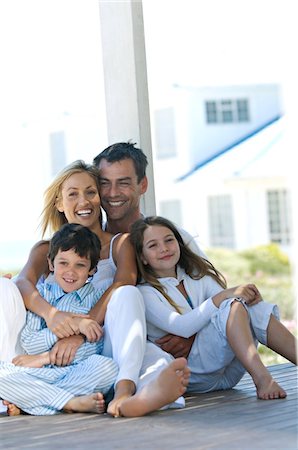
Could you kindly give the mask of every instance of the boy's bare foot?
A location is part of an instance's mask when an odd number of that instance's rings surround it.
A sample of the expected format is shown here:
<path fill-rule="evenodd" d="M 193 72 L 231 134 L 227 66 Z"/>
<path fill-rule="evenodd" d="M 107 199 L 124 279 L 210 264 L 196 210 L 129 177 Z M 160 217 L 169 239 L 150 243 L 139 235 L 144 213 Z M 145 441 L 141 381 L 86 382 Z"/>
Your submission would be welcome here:
<path fill-rule="evenodd" d="M 142 416 L 151 412 L 159 409 L 173 402 L 185 393 L 189 380 L 190 370 L 187 366 L 187 360 L 184 358 L 177 358 L 169 364 L 169 366 L 164 369 L 155 380 L 149 383 L 141 390 L 134 395 L 124 400 L 119 406 L 119 411 L 121 416 L 130 417 L 135 417 Z"/>
<path fill-rule="evenodd" d="M 16 416 L 22 414 L 22 410 L 20 409 L 15 405 L 5 400 L 3 400 L 3 403 L 6 407 L 7 405 L 7 414 L 10 416 Z"/>
<path fill-rule="evenodd" d="M 18 366 L 34 368 L 41 368 L 45 365 L 50 364 L 49 356 L 48 352 L 38 355 L 19 355 L 13 358 L 12 363 Z"/>
<path fill-rule="evenodd" d="M 101 414 L 105 412 L 105 403 L 103 395 L 100 393 L 94 393 L 90 395 L 80 396 L 74 397 L 70 400 L 64 405 L 63 410 L 70 413 L 75 412 L 85 412 L 96 413 Z"/>
<path fill-rule="evenodd" d="M 259 399 L 266 400 L 279 399 L 284 398 L 288 395 L 286 393 L 279 385 L 271 376 L 267 377 L 266 377 L 261 380 L 256 384 L 257 392 L 257 396 Z"/>
<path fill-rule="evenodd" d="M 120 416 L 120 407 L 124 400 L 125 400 L 133 396 L 135 392 L 136 388 L 134 382 L 130 380 L 121 380 L 116 384 L 115 389 L 115 394 L 113 399 L 108 405 L 107 409 L 107 413 L 112 415 L 112 416 L 116 417 Z"/>

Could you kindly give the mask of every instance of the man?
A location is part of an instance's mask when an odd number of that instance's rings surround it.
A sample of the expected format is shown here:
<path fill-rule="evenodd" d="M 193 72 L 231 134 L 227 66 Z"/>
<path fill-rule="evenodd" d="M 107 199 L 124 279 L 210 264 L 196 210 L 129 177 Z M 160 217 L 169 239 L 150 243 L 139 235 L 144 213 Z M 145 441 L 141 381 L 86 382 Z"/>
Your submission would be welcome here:
<path fill-rule="evenodd" d="M 140 202 L 141 196 L 146 192 L 148 185 L 148 180 L 146 176 L 146 168 L 148 164 L 147 158 L 143 151 L 131 143 L 120 142 L 109 146 L 94 158 L 93 163 L 99 170 L 101 204 L 106 213 L 107 218 L 105 226 L 106 231 L 115 234 L 121 232 L 129 232 L 131 224 L 141 217 Z M 155 342 L 164 350 L 170 353 L 176 358 L 182 356 L 187 357 L 189 353 L 194 337 L 187 339 L 172 335 L 168 335 Z M 204 256 L 203 252 L 199 248 L 193 238 L 184 230 L 179 229 L 185 242 L 189 245 L 194 252 Z"/>

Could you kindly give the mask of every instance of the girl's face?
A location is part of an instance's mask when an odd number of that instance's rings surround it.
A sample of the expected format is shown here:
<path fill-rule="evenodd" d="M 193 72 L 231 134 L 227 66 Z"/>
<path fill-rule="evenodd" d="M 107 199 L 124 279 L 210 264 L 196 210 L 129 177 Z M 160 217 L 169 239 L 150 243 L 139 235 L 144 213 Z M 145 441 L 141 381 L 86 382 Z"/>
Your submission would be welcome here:
<path fill-rule="evenodd" d="M 99 223 L 100 211 L 100 198 L 96 184 L 93 178 L 86 172 L 82 172 L 71 175 L 63 184 L 60 197 L 57 202 L 56 206 L 59 211 L 64 213 L 66 218 L 69 223 L 77 223 L 85 226 L 91 229 L 93 229 L 97 227 Z"/>
<path fill-rule="evenodd" d="M 89 258 L 79 256 L 73 249 L 69 249 L 71 250 L 63 251 L 59 250 L 54 260 L 53 265 L 49 262 L 49 266 L 52 271 L 54 271 L 55 280 L 63 290 L 64 292 L 68 293 L 78 289 L 82 287 L 86 282 L 90 274 L 90 270 L 91 262 Z"/>
<path fill-rule="evenodd" d="M 180 250 L 178 242 L 170 229 L 166 227 L 157 225 L 147 227 L 144 233 L 142 257 L 143 263 L 150 266 L 156 273 L 158 277 L 176 277 L 176 265 L 180 258 Z"/>

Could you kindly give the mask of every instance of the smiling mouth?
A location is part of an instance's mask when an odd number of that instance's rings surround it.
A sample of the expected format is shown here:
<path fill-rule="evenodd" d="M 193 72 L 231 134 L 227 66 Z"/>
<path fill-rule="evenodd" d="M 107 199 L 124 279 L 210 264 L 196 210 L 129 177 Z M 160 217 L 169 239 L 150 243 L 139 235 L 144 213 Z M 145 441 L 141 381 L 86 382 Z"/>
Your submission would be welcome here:
<path fill-rule="evenodd" d="M 124 205 L 125 203 L 125 201 L 107 201 L 107 204 L 112 207 L 120 207 Z"/>
<path fill-rule="evenodd" d="M 92 210 L 90 209 L 86 209 L 84 210 L 80 210 L 76 212 L 77 215 L 81 217 L 88 217 L 92 212 Z"/>

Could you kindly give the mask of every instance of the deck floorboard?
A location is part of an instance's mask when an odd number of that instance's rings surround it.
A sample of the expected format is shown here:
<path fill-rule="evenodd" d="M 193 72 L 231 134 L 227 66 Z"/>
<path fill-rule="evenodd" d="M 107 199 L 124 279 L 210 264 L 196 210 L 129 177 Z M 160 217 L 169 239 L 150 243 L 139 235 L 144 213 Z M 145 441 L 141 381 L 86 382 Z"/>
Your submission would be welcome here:
<path fill-rule="evenodd" d="M 288 394 L 286 399 L 271 401 L 261 401 L 256 398 L 255 389 L 250 376 L 246 375 L 236 387 L 229 391 L 220 391 L 198 395 L 186 396 L 186 405 L 185 409 L 159 411 L 142 418 L 124 418 L 114 419 L 107 415 L 85 414 L 61 414 L 54 416 L 44 416 L 40 417 L 25 415 L 10 418 L 5 414 L 0 414 L 0 449 L 33 449 L 42 450 L 65 449 L 73 450 L 82 449 L 161 450 L 185 449 L 190 450 L 256 450 L 260 449 L 281 450 L 298 450 L 298 411 L 297 368 L 291 364 L 282 364 L 268 367 L 274 377 L 286 390 Z"/>

